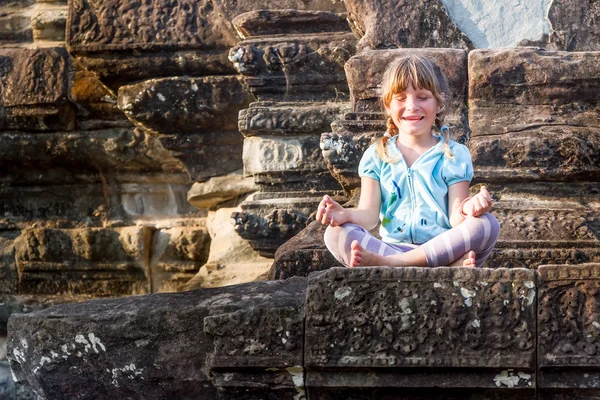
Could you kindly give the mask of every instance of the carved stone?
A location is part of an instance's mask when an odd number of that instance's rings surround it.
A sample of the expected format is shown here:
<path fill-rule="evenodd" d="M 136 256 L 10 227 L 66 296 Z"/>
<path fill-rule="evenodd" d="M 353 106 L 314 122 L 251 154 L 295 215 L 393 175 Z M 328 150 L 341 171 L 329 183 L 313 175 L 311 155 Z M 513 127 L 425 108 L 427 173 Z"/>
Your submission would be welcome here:
<path fill-rule="evenodd" d="M 117 294 L 123 295 L 148 293 L 151 289 L 148 280 L 149 273 L 146 269 L 144 262 L 148 255 L 151 232 L 148 228 L 139 228 L 134 227 L 119 229 L 35 229 L 25 230 L 15 241 L 15 258 L 19 274 L 19 294 L 91 294 L 107 296 Z"/>
<path fill-rule="evenodd" d="M 538 383 L 544 399 L 577 398 L 585 399 L 592 395 L 597 396 L 599 387 L 597 370 L 593 367 L 599 363 L 598 336 L 599 325 L 597 318 L 600 307 L 600 264 L 595 264 L 569 265 L 546 265 L 539 267 L 540 283 L 538 302 L 538 328 L 539 332 L 538 347 Z"/>
<path fill-rule="evenodd" d="M 359 53 L 366 49 L 407 48 L 423 48 L 432 47 L 469 49 L 473 47 L 472 43 L 456 26 L 448 15 L 441 1 L 437 0 L 428 0 L 415 3 L 409 0 L 395 1 L 386 0 L 376 1 L 346 0 L 345 3 L 350 24 L 354 33 L 361 39 L 356 47 Z"/>
<path fill-rule="evenodd" d="M 306 283 L 304 279 L 295 278 L 287 281 L 257 283 L 175 294 L 130 297 L 118 300 L 98 300 L 86 303 L 59 306 L 48 310 L 12 317 L 9 323 L 9 332 L 20 332 L 19 336 L 11 336 L 9 346 L 11 368 L 19 380 L 28 383 L 42 399 L 58 398 L 67 395 L 83 399 L 103 397 L 123 398 L 141 392 L 148 399 L 178 398 L 231 399 L 244 397 L 250 399 L 271 397 L 290 400 L 304 393 L 304 384 L 302 362 L 304 330 L 303 326 Z M 195 360 L 183 367 L 182 360 Z"/>
<path fill-rule="evenodd" d="M 68 100 L 68 74 L 69 62 L 67 53 L 64 49 L 56 48 L 50 49 L 0 49 L 0 129 L 7 130 L 20 129 L 42 131 L 59 129 L 72 130 L 75 126 L 75 108 Z"/>
<path fill-rule="evenodd" d="M 342 266 L 325 247 L 323 240 L 323 236 L 326 228 L 320 221 L 312 221 L 306 228 L 279 247 L 275 255 L 275 260 L 272 265 L 269 274 L 269 279 L 274 280 L 286 279 L 293 276 L 297 276 L 306 277 L 312 272 L 329 269 L 333 267 L 340 267 Z"/>
<path fill-rule="evenodd" d="M 177 291 L 187 283 L 198 271 L 202 265 L 206 263 L 209 253 L 210 238 L 205 228 L 191 227 L 178 227 L 174 228 L 161 229 L 153 233 L 152 246 L 153 250 L 150 261 L 150 271 L 152 292 L 166 292 Z"/>
<path fill-rule="evenodd" d="M 199 209 L 213 209 L 221 206 L 226 203 L 231 201 L 238 202 L 249 193 L 259 190 L 251 177 L 244 177 L 241 170 L 226 175 L 212 178 L 205 182 L 201 183 L 197 182 L 192 185 L 187 195 L 187 201 L 195 207 Z"/>
<path fill-rule="evenodd" d="M 235 76 L 213 76 L 197 78 L 182 77 L 155 79 L 147 80 L 141 83 L 123 86 L 119 89 L 118 102 L 119 107 L 136 125 L 141 126 L 147 131 L 165 134 L 194 134 L 205 131 L 222 131 L 233 130 L 237 128 L 237 122 L 232 116 L 248 105 L 250 96 L 246 89 L 242 86 L 241 79 Z"/>
<path fill-rule="evenodd" d="M 399 388 L 406 387 L 485 388 L 510 387 L 529 388 L 531 396 L 535 387 L 535 319 L 536 277 L 533 271 L 518 269 L 481 270 L 462 268 L 336 268 L 310 275 L 307 294 L 306 323 L 306 349 L 307 387 L 310 394 L 345 385 L 341 382 L 352 382 L 353 388 Z M 476 374 L 470 371 L 476 365 Z"/>

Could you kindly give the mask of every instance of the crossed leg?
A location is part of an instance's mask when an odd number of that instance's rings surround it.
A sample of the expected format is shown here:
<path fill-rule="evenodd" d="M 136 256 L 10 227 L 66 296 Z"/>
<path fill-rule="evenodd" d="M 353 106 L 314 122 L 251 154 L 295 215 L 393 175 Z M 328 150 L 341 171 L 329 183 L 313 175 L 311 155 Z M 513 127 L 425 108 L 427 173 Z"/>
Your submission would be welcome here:
<path fill-rule="evenodd" d="M 495 217 L 488 213 L 480 217 L 474 218 L 468 218 L 459 226 L 451 229 L 420 246 L 401 244 L 396 245 L 383 242 L 373 236 L 362 227 L 352 224 L 345 224 L 339 227 L 328 227 L 325 234 L 325 244 L 337 260 L 348 267 L 381 265 L 390 266 L 456 266 L 474 266 L 481 267 L 484 262 L 490 255 L 499 235 L 500 227 Z"/>

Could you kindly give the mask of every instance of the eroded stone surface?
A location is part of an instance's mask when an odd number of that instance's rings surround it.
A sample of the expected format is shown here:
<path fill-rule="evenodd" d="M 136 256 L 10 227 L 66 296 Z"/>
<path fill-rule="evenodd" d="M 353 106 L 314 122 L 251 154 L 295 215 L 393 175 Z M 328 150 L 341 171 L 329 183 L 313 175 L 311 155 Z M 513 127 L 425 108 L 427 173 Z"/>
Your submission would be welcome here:
<path fill-rule="evenodd" d="M 69 60 L 66 51 L 60 48 L 51 49 L 0 49 L 0 129 L 48 130 L 61 129 L 72 130 L 75 126 L 75 112 L 74 107 L 68 100 L 68 76 Z"/>
<path fill-rule="evenodd" d="M 470 145 L 478 177 L 489 180 L 594 180 L 597 173 L 598 157 L 600 145 L 598 141 L 600 111 L 596 94 L 600 83 L 598 76 L 598 53 L 574 53 L 547 51 L 530 48 L 520 49 L 473 51 L 469 58 L 469 116 L 472 138 Z"/>
<path fill-rule="evenodd" d="M 254 192 L 258 190 L 258 186 L 254 183 L 253 177 L 245 177 L 241 170 L 222 176 L 214 177 L 205 182 L 200 183 L 198 182 L 194 183 L 188 192 L 187 197 L 187 201 L 195 207 L 201 209 L 212 209 L 219 208 L 225 203 L 232 201 L 239 204 L 250 192 Z"/>
<path fill-rule="evenodd" d="M 365 49 L 410 48 L 423 48 L 427 47 L 468 49 L 473 47 L 471 41 L 457 28 L 448 15 L 441 1 L 437 0 L 422 1 L 417 4 L 409 0 L 395 1 L 388 0 L 374 1 L 346 0 L 345 3 L 348 14 L 348 18 L 353 31 L 361 38 L 357 46 L 359 52 Z"/>
<path fill-rule="evenodd" d="M 535 321 L 536 279 L 534 271 L 519 269 L 482 270 L 463 268 L 393 268 L 377 267 L 355 269 L 337 268 L 310 275 L 307 295 L 306 350 L 306 364 L 308 368 L 355 368 L 421 366 L 457 368 L 478 366 L 483 376 L 486 368 L 510 367 L 531 374 L 535 366 L 534 338 L 536 334 Z M 530 374 L 528 379 L 519 380 L 514 386 L 531 387 L 532 382 Z M 490 380 L 487 387 L 495 387 L 494 381 Z"/>
<path fill-rule="evenodd" d="M 10 320 L 9 357 L 11 367 L 18 379 L 29 384 L 41 398 L 51 399 L 67 395 L 81 398 L 126 397 L 133 393 L 143 393 L 149 400 L 171 397 L 217 399 L 217 389 L 226 394 L 246 389 L 253 391 L 260 390 L 252 380 L 253 368 L 261 370 L 265 379 L 279 382 L 278 389 L 266 387 L 260 393 L 263 397 L 270 393 L 282 393 L 281 398 L 291 399 L 298 394 L 297 383 L 289 369 L 297 367 L 302 375 L 304 301 L 306 286 L 305 279 L 295 279 L 284 282 L 269 282 L 182 293 L 132 297 L 118 300 L 98 300 L 80 304 L 66 305 L 39 312 L 16 316 Z M 184 366 L 181 360 L 195 360 Z"/>
<path fill-rule="evenodd" d="M 204 131 L 231 130 L 237 128 L 237 121 L 232 117 L 249 104 L 250 95 L 243 86 L 239 77 L 233 76 L 215 76 L 198 78 L 179 77 L 147 80 L 141 83 L 123 86 L 119 89 L 118 106 L 137 126 L 143 126 L 145 130 L 163 134 L 174 134 L 197 133 Z"/>
<path fill-rule="evenodd" d="M 149 250 L 150 231 L 146 228 L 131 227 L 119 229 L 35 229 L 25 230 L 15 241 L 15 258 L 19 274 L 19 293 L 28 294 L 91 294 L 108 296 L 118 294 L 141 294 L 150 292 L 148 279 L 149 273 L 146 269 L 145 263 Z"/>
<path fill-rule="evenodd" d="M 269 10 L 263 9 L 241 14 L 235 17 L 232 21 L 237 33 L 244 38 L 251 36 L 286 34 L 296 34 L 316 32 L 340 32 L 348 29 L 348 25 L 345 14 L 328 12 L 319 10 L 277 9 Z"/>

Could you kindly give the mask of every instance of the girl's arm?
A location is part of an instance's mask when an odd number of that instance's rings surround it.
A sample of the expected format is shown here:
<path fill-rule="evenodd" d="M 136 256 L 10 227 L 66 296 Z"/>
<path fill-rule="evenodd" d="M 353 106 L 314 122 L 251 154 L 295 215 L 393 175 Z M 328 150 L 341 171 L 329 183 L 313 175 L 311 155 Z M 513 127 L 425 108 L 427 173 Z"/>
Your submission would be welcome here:
<path fill-rule="evenodd" d="M 479 193 L 472 197 L 468 201 L 464 202 L 469 196 L 469 181 L 462 181 L 448 187 L 448 191 L 449 217 L 451 226 L 455 227 L 461 224 L 464 220 L 466 215 L 476 217 L 491 211 L 492 207 L 492 200 L 486 187 L 482 186 Z"/>
<path fill-rule="evenodd" d="M 325 195 L 318 208 L 316 218 L 326 225 L 337 226 L 347 222 L 353 223 L 361 226 L 368 230 L 373 229 L 379 221 L 379 214 L 381 203 L 381 191 L 379 181 L 366 177 L 361 177 L 361 193 L 358 207 L 351 209 L 344 208 L 328 196 Z"/>

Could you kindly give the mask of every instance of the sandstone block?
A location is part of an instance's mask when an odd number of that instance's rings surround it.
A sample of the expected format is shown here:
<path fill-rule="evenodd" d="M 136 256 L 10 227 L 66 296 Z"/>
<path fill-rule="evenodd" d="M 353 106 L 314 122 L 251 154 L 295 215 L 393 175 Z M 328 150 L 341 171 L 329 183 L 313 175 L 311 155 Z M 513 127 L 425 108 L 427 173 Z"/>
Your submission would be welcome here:
<path fill-rule="evenodd" d="M 598 374 L 594 366 L 598 364 L 599 354 L 598 326 L 597 317 L 600 304 L 600 264 L 591 263 L 578 265 L 545 265 L 539 267 L 540 281 L 538 304 L 538 383 L 544 399 L 575 398 L 594 398 L 585 396 L 599 393 Z M 582 390 L 581 397 L 576 395 Z"/>
<path fill-rule="evenodd" d="M 237 33 L 244 39 L 255 36 L 268 36 L 280 34 L 297 34 L 319 32 L 336 32 L 347 31 L 349 28 L 345 14 L 323 11 L 291 9 L 275 9 L 271 10 L 263 9 L 261 10 L 255 10 L 236 16 L 232 21 Z"/>
<path fill-rule="evenodd" d="M 307 386 L 310 393 L 311 388 L 347 386 L 350 381 L 354 388 L 416 387 L 477 388 L 535 388 L 536 280 L 535 272 L 522 269 L 500 269 L 496 270 L 459 268 L 397 268 L 377 267 L 353 269 L 336 268 L 310 275 L 307 295 L 305 364 L 307 368 Z M 419 367 L 436 367 L 437 373 L 429 370 L 420 378 Z M 476 373 L 469 369 L 476 366 Z"/>
<path fill-rule="evenodd" d="M 304 389 L 302 373 L 304 302 L 307 282 L 303 279 L 292 279 L 287 281 L 256 283 L 216 289 L 147 296 L 136 296 L 115 300 L 100 300 L 56 307 L 47 310 L 12 317 L 9 323 L 9 361 L 18 380 L 29 384 L 41 398 L 77 397 L 82 399 L 103 397 L 125 398 L 136 392 L 148 399 L 178 398 L 183 399 L 232 399 L 247 391 L 249 398 L 266 398 L 270 396 L 290 400 Z M 271 382 L 278 382 L 277 388 L 269 387 Z"/>
<path fill-rule="evenodd" d="M 270 136 L 268 137 L 249 137 L 244 140 L 244 150 L 243 154 L 244 170 L 246 174 L 283 173 L 297 171 L 312 171 L 325 170 L 326 166 L 322 158 L 319 148 L 319 138 L 316 136 L 305 136 L 283 137 Z"/>
<path fill-rule="evenodd" d="M 78 0 L 69 3 L 70 23 L 68 27 L 67 44 L 73 54 L 112 51 L 145 50 L 196 49 L 208 50 L 219 48 L 229 48 L 236 43 L 234 35 L 226 21 L 208 0 L 196 1 L 167 1 L 151 0 L 140 5 L 126 0 L 111 0 L 107 2 L 97 3 Z"/>
<path fill-rule="evenodd" d="M 27 229 L 14 241 L 16 261 L 19 275 L 19 294 L 94 294 L 99 296 L 135 294 L 147 293 L 150 289 L 147 277 L 149 273 L 145 264 L 149 250 L 150 232 L 148 228 L 131 227 L 118 229 Z"/>
<path fill-rule="evenodd" d="M 235 0 L 216 0 L 215 4 L 220 13 L 226 17 L 228 21 L 233 21 L 236 16 L 258 10 L 317 10 L 338 13 L 343 13 L 345 10 L 343 1 L 336 0 L 262 0 L 255 2 L 251 2 Z"/>
<path fill-rule="evenodd" d="M 270 136 L 315 133 L 319 133 L 329 130 L 332 122 L 343 113 L 349 111 L 349 105 L 345 103 L 288 103 L 258 102 L 251 104 L 249 109 L 240 110 L 238 121 L 239 130 L 245 137 L 256 136 Z"/>
<path fill-rule="evenodd" d="M 192 76 L 228 75 L 237 73 L 228 59 L 228 49 L 201 53 L 191 50 L 185 50 L 169 52 L 146 52 L 132 55 L 128 53 L 111 52 L 110 56 L 94 55 L 80 55 L 76 57 L 78 64 L 82 65 L 85 69 L 92 72 L 106 85 L 116 93 L 120 86 L 127 85 L 132 82 L 161 77 L 181 76 L 185 75 Z"/>
<path fill-rule="evenodd" d="M 41 130 L 53 130 L 57 129 L 72 130 L 75 126 L 75 108 L 68 100 L 68 78 L 69 60 L 67 52 L 61 48 L 50 48 L 48 49 L 0 49 L 0 107 L 4 109 L 3 116 L 0 120 L 0 128 L 6 129 Z"/>
<path fill-rule="evenodd" d="M 367 51 L 354 56 L 346 63 L 345 68 L 351 95 L 352 107 L 354 112 L 360 113 L 381 112 L 381 83 L 384 72 L 388 65 L 396 59 L 409 55 L 419 55 L 431 60 L 442 84 L 442 90 L 449 100 L 445 114 L 445 122 L 459 132 L 455 135 L 460 135 L 467 127 L 467 106 L 466 102 L 467 90 L 467 51 L 458 49 L 397 49 L 390 50 Z M 442 74 L 447 78 L 442 80 Z"/>
<path fill-rule="evenodd" d="M 192 181 L 201 182 L 205 181 L 212 177 L 219 176 L 238 170 L 242 168 L 242 150 L 243 136 L 237 130 L 233 131 L 227 131 L 205 132 L 197 134 L 177 135 L 160 135 L 158 140 L 164 148 L 171 151 L 172 156 L 183 164 Z"/>
<path fill-rule="evenodd" d="M 235 68 L 245 76 L 244 80 L 255 97 L 261 101 L 343 101 L 347 99 L 348 90 L 343 68 L 344 63 L 355 53 L 355 38 L 350 32 L 334 32 L 320 34 L 314 33 L 298 35 L 285 35 L 258 37 L 245 40 L 230 50 L 229 57 Z"/>
<path fill-rule="evenodd" d="M 600 16 L 600 6 L 598 3 L 581 0 L 565 0 L 567 1 L 553 2 L 548 12 L 548 18 L 553 27 L 553 31 L 548 40 L 548 45 L 545 47 L 568 51 L 596 51 L 600 50 L 600 28 L 597 23 Z"/>
<path fill-rule="evenodd" d="M 11 294 L 16 293 L 18 278 L 14 255 L 14 240 L 19 235 L 17 231 L 6 230 L 8 231 L 0 231 L 0 293 L 7 294 Z"/>
<path fill-rule="evenodd" d="M 469 49 L 473 47 L 472 43 L 456 26 L 447 13 L 441 1 L 433 0 L 422 1 L 418 3 L 409 0 L 395 1 L 387 0 L 377 1 L 345 0 L 345 4 L 351 28 L 360 39 L 357 48 L 359 53 L 364 49 L 411 48 L 425 48 L 429 47 L 442 48 L 454 48 Z"/>
<path fill-rule="evenodd" d="M 175 228 L 160 229 L 153 233 L 152 242 L 152 253 L 150 261 L 150 270 L 152 285 L 152 292 L 160 292 L 177 291 L 189 281 L 207 261 L 209 253 L 210 239 L 206 228 L 196 227 L 173 227 Z"/>
<path fill-rule="evenodd" d="M 241 170 L 222 176 L 214 177 L 203 183 L 195 182 L 187 194 L 187 201 L 195 207 L 199 209 L 207 209 L 222 208 L 218 205 L 232 200 L 238 202 L 249 193 L 257 191 L 258 187 L 251 177 L 244 177 Z"/>
<path fill-rule="evenodd" d="M 67 14 L 67 9 L 66 5 L 46 5 L 41 7 L 37 7 L 35 14 L 31 17 L 31 25 L 33 29 L 33 37 L 36 42 L 44 41 L 63 42 L 65 41 Z"/>
<path fill-rule="evenodd" d="M 3 13 L 0 17 L 0 43 L 5 44 L 15 44 L 21 42 L 31 42 L 33 38 L 31 24 L 31 19 L 23 10 L 16 7 L 9 10 L 7 6 L 3 6 Z"/>
<path fill-rule="evenodd" d="M 119 107 L 136 125 L 141 126 L 148 131 L 165 134 L 199 133 L 204 131 L 225 130 L 237 129 L 236 117 L 239 110 L 247 106 L 251 97 L 243 86 L 239 77 L 233 76 L 213 76 L 200 78 L 178 77 L 172 78 L 154 79 L 131 85 L 122 86 L 119 90 L 118 103 Z"/>

